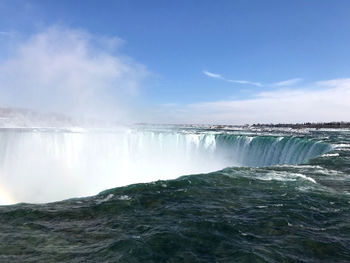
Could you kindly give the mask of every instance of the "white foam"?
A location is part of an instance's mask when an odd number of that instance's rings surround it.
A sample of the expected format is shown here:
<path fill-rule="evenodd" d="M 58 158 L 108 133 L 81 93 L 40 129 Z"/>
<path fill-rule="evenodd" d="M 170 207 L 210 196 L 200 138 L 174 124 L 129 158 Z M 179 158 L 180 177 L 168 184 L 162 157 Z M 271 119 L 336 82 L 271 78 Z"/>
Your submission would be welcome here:
<path fill-rule="evenodd" d="M 337 149 L 342 148 L 350 148 L 350 144 L 337 144 L 333 146 Z"/>
<path fill-rule="evenodd" d="M 335 157 L 339 156 L 339 153 L 327 153 L 329 154 L 324 154 L 320 156 L 322 157 Z"/>
<path fill-rule="evenodd" d="M 285 171 L 273 171 L 258 177 L 258 179 L 264 180 L 268 180 L 287 181 L 295 181 L 299 178 L 301 178 L 304 180 L 306 180 L 316 184 L 317 182 L 312 178 L 300 173 L 292 173 Z"/>
<path fill-rule="evenodd" d="M 106 202 L 112 198 L 113 198 L 114 195 L 112 194 L 110 194 L 103 199 L 101 199 L 96 201 L 97 204 L 102 204 L 100 203 Z"/>
<path fill-rule="evenodd" d="M 131 200 L 131 199 L 132 198 L 127 195 L 120 195 L 122 196 L 118 197 L 118 200 L 128 201 Z"/>
<path fill-rule="evenodd" d="M 306 176 L 302 174 L 293 174 L 296 175 L 298 177 L 300 177 L 311 182 L 316 184 L 317 183 L 313 178 Z"/>

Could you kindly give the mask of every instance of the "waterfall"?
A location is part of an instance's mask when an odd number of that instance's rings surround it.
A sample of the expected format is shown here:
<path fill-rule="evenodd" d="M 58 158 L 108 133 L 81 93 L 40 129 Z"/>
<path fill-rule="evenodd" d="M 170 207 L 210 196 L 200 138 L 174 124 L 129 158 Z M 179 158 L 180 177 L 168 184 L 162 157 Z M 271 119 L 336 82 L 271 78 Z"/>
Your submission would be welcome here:
<path fill-rule="evenodd" d="M 24 201 L 29 202 L 44 202 L 60 200 L 66 198 L 91 195 L 108 188 L 136 183 L 149 182 L 160 179 L 171 179 L 186 174 L 205 173 L 221 169 L 230 166 L 266 166 L 276 164 L 294 164 L 303 162 L 318 155 L 322 154 L 330 149 L 329 145 L 315 140 L 295 137 L 254 136 L 217 133 L 200 133 L 192 132 L 188 133 L 172 131 L 167 132 L 134 130 L 130 129 L 114 131 L 88 131 L 74 132 L 65 130 L 4 129 L 0 131 L 0 194 L 6 192 L 8 202 Z"/>

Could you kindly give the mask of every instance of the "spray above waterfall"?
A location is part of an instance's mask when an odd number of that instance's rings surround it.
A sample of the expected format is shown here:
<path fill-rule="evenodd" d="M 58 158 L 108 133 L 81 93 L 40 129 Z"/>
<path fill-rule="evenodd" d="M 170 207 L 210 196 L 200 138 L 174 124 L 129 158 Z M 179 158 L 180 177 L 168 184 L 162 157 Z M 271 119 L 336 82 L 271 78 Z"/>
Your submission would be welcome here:
<path fill-rule="evenodd" d="M 146 79 L 149 73 L 146 67 L 126 56 L 120 54 L 120 49 L 123 44 L 123 40 L 113 37 L 105 37 L 93 35 L 81 30 L 74 30 L 56 26 L 47 28 L 40 32 L 27 37 L 18 37 L 13 39 L 7 55 L 0 60 L 0 107 L 6 107 L 25 108 L 45 112 L 62 113 L 73 117 L 86 118 L 105 119 L 118 122 L 132 122 L 132 105 L 140 91 L 140 83 Z"/>

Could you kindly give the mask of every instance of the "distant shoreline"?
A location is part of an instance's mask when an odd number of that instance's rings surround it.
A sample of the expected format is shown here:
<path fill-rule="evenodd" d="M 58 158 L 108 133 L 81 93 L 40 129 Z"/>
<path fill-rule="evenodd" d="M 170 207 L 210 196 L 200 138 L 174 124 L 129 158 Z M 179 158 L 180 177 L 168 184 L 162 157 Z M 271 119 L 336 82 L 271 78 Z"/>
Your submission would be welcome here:
<path fill-rule="evenodd" d="M 186 124 L 166 123 L 168 124 L 160 123 L 136 123 L 133 125 L 140 126 L 150 126 L 155 125 L 153 126 L 175 127 L 180 126 L 178 127 L 196 128 L 198 127 L 210 129 L 223 129 L 248 128 L 246 129 L 253 128 L 281 128 L 304 129 L 335 129 L 350 129 L 350 122 L 346 122 L 340 121 L 342 122 L 331 122 L 313 123 L 309 122 L 301 123 L 285 123 L 271 124 L 273 123 L 267 124 L 260 123 L 252 124 L 237 125 L 229 124 Z"/>
<path fill-rule="evenodd" d="M 327 128 L 337 129 L 350 128 L 350 122 L 332 122 L 316 123 L 312 123 L 308 122 L 306 123 L 286 124 L 259 124 L 261 123 L 250 125 L 253 127 L 257 127 L 276 128 L 291 128 L 295 129 L 312 128 L 318 129 Z"/>

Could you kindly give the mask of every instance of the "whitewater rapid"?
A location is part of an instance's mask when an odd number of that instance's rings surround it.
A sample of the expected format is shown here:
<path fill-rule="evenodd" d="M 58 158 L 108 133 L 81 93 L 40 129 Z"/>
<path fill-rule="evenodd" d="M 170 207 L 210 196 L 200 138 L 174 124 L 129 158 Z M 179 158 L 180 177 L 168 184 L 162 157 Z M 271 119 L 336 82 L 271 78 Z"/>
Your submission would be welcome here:
<path fill-rule="evenodd" d="M 298 164 L 325 153 L 331 149 L 330 145 L 314 139 L 291 136 L 274 136 L 262 134 L 242 134 L 209 131 L 149 130 L 135 129 L 101 130 L 35 129 L 0 129 L 0 204 L 9 204 L 19 202 L 27 202 L 38 203 L 56 201 L 68 198 L 94 195 L 103 190 L 118 186 L 177 178 L 182 175 L 191 174 L 206 173 L 222 169 L 231 166 L 241 166 L 258 167 L 279 164 Z"/>

